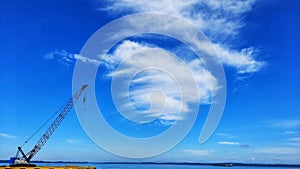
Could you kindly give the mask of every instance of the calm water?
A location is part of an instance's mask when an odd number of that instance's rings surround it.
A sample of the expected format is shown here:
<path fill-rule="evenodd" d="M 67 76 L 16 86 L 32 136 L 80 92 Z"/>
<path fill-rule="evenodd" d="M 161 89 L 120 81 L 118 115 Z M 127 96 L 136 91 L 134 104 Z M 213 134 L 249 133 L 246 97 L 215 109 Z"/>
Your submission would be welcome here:
<path fill-rule="evenodd" d="M 284 169 L 281 167 L 238 167 L 240 166 L 232 167 L 228 167 L 212 166 L 208 166 L 190 165 L 165 165 L 147 164 L 108 164 L 101 164 L 99 165 L 94 165 L 98 168 L 96 169 L 231 169 L 229 168 L 234 169 Z"/>
<path fill-rule="evenodd" d="M 48 165 L 55 166 L 62 166 L 79 165 L 88 166 L 88 165 L 97 167 L 95 168 L 98 169 L 284 169 L 288 167 L 257 167 L 237 166 L 231 167 L 211 166 L 191 165 L 175 165 L 155 164 L 95 164 L 91 163 L 87 164 L 83 164 L 61 163 L 42 163 L 36 165 L 43 166 L 50 166 Z M 292 167 L 288 169 L 300 169 L 300 168 Z M 2 165 L 6 165 L 8 164 L 0 163 L 0 167 Z"/>

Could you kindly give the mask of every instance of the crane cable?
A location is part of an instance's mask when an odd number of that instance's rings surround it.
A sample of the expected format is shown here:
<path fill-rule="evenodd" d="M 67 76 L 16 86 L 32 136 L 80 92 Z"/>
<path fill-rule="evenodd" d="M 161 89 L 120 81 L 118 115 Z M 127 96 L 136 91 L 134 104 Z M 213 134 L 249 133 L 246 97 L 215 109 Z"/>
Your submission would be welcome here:
<path fill-rule="evenodd" d="M 44 126 L 57 115 L 66 104 L 68 101 L 66 103 L 61 106 L 58 110 L 59 111 L 57 111 L 53 114 L 39 127 L 30 137 L 25 140 L 25 141 L 21 146 L 21 148 L 31 140 Z M 86 97 L 86 92 L 84 92 L 83 102 L 84 106 L 84 111 L 86 111 L 86 103 L 85 105 Z"/>
<path fill-rule="evenodd" d="M 25 141 L 21 146 L 21 148 L 33 138 L 45 125 L 49 123 L 50 119 L 51 120 L 57 115 L 67 102 L 61 106 L 60 109 L 53 114 L 39 127 L 30 137 L 25 140 Z"/>

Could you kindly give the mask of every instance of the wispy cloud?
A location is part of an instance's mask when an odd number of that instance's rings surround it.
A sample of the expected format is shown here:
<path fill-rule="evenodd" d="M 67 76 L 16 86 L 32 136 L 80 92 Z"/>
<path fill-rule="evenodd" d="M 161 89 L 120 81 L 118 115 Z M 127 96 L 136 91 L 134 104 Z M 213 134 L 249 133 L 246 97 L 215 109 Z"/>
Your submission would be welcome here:
<path fill-rule="evenodd" d="M 244 24 L 242 21 L 242 15 L 246 12 L 251 10 L 253 5 L 257 0 L 233 1 L 205 0 L 192 0 L 188 1 L 182 0 L 177 0 L 176 3 L 171 0 L 153 0 L 155 1 L 141 0 L 137 1 L 133 0 L 106 0 L 108 3 L 107 7 L 100 8 L 100 10 L 108 11 L 121 12 L 130 10 L 133 12 L 161 12 L 166 13 L 184 18 L 190 21 L 206 32 L 212 35 L 218 36 L 225 35 L 230 36 L 238 34 L 238 29 L 242 27 Z"/>
<path fill-rule="evenodd" d="M 290 137 L 292 138 L 288 138 L 287 141 L 288 141 L 287 145 L 292 146 L 294 146 L 299 147 L 300 145 L 300 137 Z"/>
<path fill-rule="evenodd" d="M 292 146 L 300 147 L 300 142 L 289 142 L 291 143 L 287 143 L 287 145 Z"/>
<path fill-rule="evenodd" d="M 203 0 L 190 0 L 192 1 L 179 0 L 175 3 L 171 0 L 152 1 L 144 0 L 137 1 L 133 0 L 106 0 L 109 6 L 99 9 L 110 12 L 112 11 L 117 12 L 132 11 L 129 13 L 140 12 L 160 12 L 169 14 L 183 18 L 192 23 L 205 33 L 211 41 L 216 52 L 224 64 L 237 69 L 237 73 L 241 74 L 257 72 L 267 64 L 265 62 L 256 60 L 258 56 L 258 50 L 253 47 L 245 48 L 238 50 L 228 47 L 230 46 L 234 46 L 233 42 L 225 45 L 224 40 L 230 43 L 230 39 L 234 40 L 234 36 L 239 36 L 240 32 L 240 28 L 244 26 L 243 17 L 244 14 L 252 9 L 253 4 L 255 4 L 256 0 L 234 1 Z M 172 25 L 170 26 L 177 27 L 181 25 Z"/>
<path fill-rule="evenodd" d="M 226 133 L 216 133 L 215 135 L 223 138 L 232 139 L 236 137 L 237 136 L 232 135 L 234 134 Z"/>
<path fill-rule="evenodd" d="M 288 130 L 290 131 L 286 131 L 283 133 L 288 134 L 295 134 L 297 132 L 293 131 L 292 131 Z"/>
<path fill-rule="evenodd" d="M 0 137 L 9 139 L 18 138 L 16 136 L 5 133 L 0 132 Z"/>
<path fill-rule="evenodd" d="M 163 72 L 153 71 L 148 71 L 135 77 L 131 84 L 130 93 L 131 105 L 126 104 L 122 104 L 125 112 L 127 107 L 134 105 L 137 109 L 141 108 L 142 113 L 146 116 L 150 118 L 158 116 L 160 120 L 172 121 L 184 119 L 185 113 L 190 111 L 189 104 L 199 100 L 203 104 L 210 104 L 213 95 L 219 87 L 218 81 L 209 70 L 205 69 L 200 59 L 187 60 L 185 66 L 173 56 L 172 51 L 168 51 L 164 48 L 137 41 L 126 40 L 113 49 L 111 54 L 101 57 L 101 63 L 97 60 L 87 58 L 84 56 L 69 53 L 65 50 L 56 50 L 45 55 L 45 58 L 50 59 L 57 58 L 63 63 L 69 63 L 73 61 L 78 60 L 96 65 L 103 64 L 110 70 L 106 77 L 125 77 L 129 74 L 144 67 L 160 63 L 165 67 L 175 72 L 176 76 L 183 81 L 187 82 L 183 85 L 192 86 L 191 80 L 187 79 L 187 73 L 184 73 L 187 66 L 194 76 L 198 90 L 192 90 L 181 93 L 175 81 Z M 265 62 L 257 60 L 259 57 L 259 51 L 252 46 L 239 49 L 234 48 L 234 38 L 240 35 L 240 28 L 244 26 L 243 15 L 251 9 L 256 0 L 250 0 L 231 2 L 233 1 L 203 0 L 190 0 L 192 1 L 179 0 L 175 3 L 171 0 L 150 1 L 146 0 L 104 0 L 108 6 L 98 9 L 110 13 L 117 13 L 122 14 L 126 13 L 147 12 L 159 12 L 173 15 L 184 19 L 193 24 L 206 34 L 212 43 L 199 42 L 199 40 L 190 36 L 195 45 L 204 53 L 211 56 L 211 52 L 207 46 L 212 46 L 223 64 L 236 69 L 237 74 L 249 74 L 259 71 L 265 66 Z M 144 57 L 132 59 L 131 56 L 142 51 L 155 49 L 156 55 L 161 57 L 154 59 L 153 53 L 150 60 Z M 172 24 L 172 22 L 167 22 L 160 27 L 180 28 L 184 26 L 179 24 Z M 115 70 L 120 63 L 124 64 L 126 69 Z M 181 94 L 189 96 L 185 101 L 180 99 Z M 160 115 L 160 110 L 164 106 L 164 113 Z M 141 22 L 152 19 L 145 17 Z M 178 112 L 184 112 L 179 117 Z M 163 93 L 152 91 L 165 91 Z M 126 93 L 121 93 L 118 95 L 124 95 Z M 145 106 L 150 108 L 145 110 Z M 140 22 L 135 20 L 133 23 Z"/>
<path fill-rule="evenodd" d="M 272 127 L 280 128 L 289 129 L 293 129 L 300 128 L 300 120 L 296 119 L 292 119 L 294 120 L 287 120 L 273 121 L 269 122 Z"/>
<path fill-rule="evenodd" d="M 211 154 L 212 153 L 214 152 L 211 150 L 201 150 L 189 149 L 185 149 L 181 151 L 184 151 L 182 152 L 188 153 L 194 156 L 206 156 Z"/>
<path fill-rule="evenodd" d="M 162 72 L 156 71 L 149 71 L 131 81 L 131 86 L 133 86 L 130 91 L 131 105 L 122 104 L 124 107 L 135 106 L 134 108 L 143 107 L 143 113 L 150 118 L 158 116 L 161 111 L 160 110 L 162 103 L 165 103 L 165 110 L 163 114 L 158 117 L 164 124 L 169 124 L 176 120 L 184 120 L 184 113 L 190 112 L 189 103 L 191 103 L 199 100 L 203 104 L 210 104 L 213 91 L 218 89 L 217 81 L 211 73 L 203 67 L 200 59 L 189 60 L 187 64 L 183 64 L 180 60 L 175 57 L 168 51 L 153 45 L 126 40 L 119 44 L 112 53 L 103 56 L 99 56 L 99 60 L 91 59 L 78 54 L 74 54 L 70 53 L 65 50 L 55 50 L 46 54 L 44 59 L 55 59 L 66 64 L 71 64 L 77 60 L 89 63 L 96 66 L 100 64 L 104 65 L 109 71 L 105 73 L 108 78 L 125 76 L 131 72 L 135 72 L 135 70 L 142 69 L 150 65 L 160 63 L 162 68 L 166 68 L 176 75 L 177 80 L 184 82 L 183 86 L 191 86 L 183 93 L 179 93 L 182 92 L 172 77 Z M 157 59 L 147 59 L 147 57 L 138 57 L 132 60 L 130 56 L 143 51 L 151 50 L 155 49 L 157 53 L 151 53 L 151 58 L 154 55 L 158 57 Z M 114 70 L 121 63 L 126 66 L 126 69 Z M 160 93 L 152 92 L 159 90 L 164 91 L 165 95 L 155 95 Z M 198 94 L 191 85 L 196 82 Z M 144 109 L 150 102 L 151 104 L 151 109 Z M 182 101 L 181 94 L 187 96 L 185 100 Z M 191 73 L 192 78 L 187 78 L 189 73 Z M 179 116 L 179 112 L 183 112 L 183 114 Z M 127 95 L 124 93 L 120 93 L 120 95 Z"/>
<path fill-rule="evenodd" d="M 74 62 L 75 61 L 74 56 L 72 53 L 70 53 L 63 49 L 56 49 L 53 51 L 49 52 L 46 54 L 44 56 L 45 59 L 51 60 L 53 59 L 58 61 L 63 64 L 68 66 L 69 64 Z"/>
<path fill-rule="evenodd" d="M 100 61 L 95 59 L 93 59 L 83 56 L 79 54 L 74 54 L 74 59 L 79 60 L 83 62 L 92 64 L 96 66 L 98 66 L 100 63 Z"/>
<path fill-rule="evenodd" d="M 69 139 L 65 140 L 67 143 L 72 144 L 77 144 L 81 142 L 81 140 L 75 139 Z"/>
<path fill-rule="evenodd" d="M 238 142 L 224 141 L 220 141 L 222 142 L 218 142 L 218 144 L 223 145 L 240 145 L 240 143 Z"/>
<path fill-rule="evenodd" d="M 257 149 L 254 151 L 258 153 L 275 154 L 299 154 L 300 156 L 300 148 L 296 148 L 284 147 L 269 147 L 265 148 Z"/>
<path fill-rule="evenodd" d="M 131 74 L 148 67 L 153 67 L 153 65 L 163 68 L 164 70 L 168 70 L 167 74 L 156 70 L 149 70 L 142 73 L 131 81 L 130 96 L 133 105 L 137 108 L 142 106 L 143 108 L 142 112 L 150 117 L 157 116 L 162 103 L 165 103 L 165 110 L 163 114 L 159 116 L 159 120 L 166 120 L 171 121 L 184 119 L 184 116 L 178 116 L 179 111 L 180 112 L 186 113 L 190 111 L 189 107 L 189 103 L 200 100 L 201 104 L 209 104 L 213 89 L 217 89 L 218 87 L 216 80 L 210 72 L 204 69 L 199 59 L 191 60 L 186 63 L 184 63 L 175 57 L 168 51 L 158 47 L 126 40 L 119 45 L 112 54 L 103 57 L 103 63 L 109 70 L 106 76 L 116 78 L 121 77 L 127 79 L 126 77 L 131 75 Z M 186 86 L 190 90 L 181 91 L 180 87 L 177 83 L 168 73 L 174 76 L 176 75 L 176 80 L 185 83 L 180 85 Z M 164 91 L 164 95 L 155 95 L 154 91 Z M 114 70 L 122 61 L 123 69 Z M 198 95 L 191 84 L 196 84 L 198 87 Z M 124 106 L 122 110 L 126 110 L 127 107 L 132 105 L 121 104 Z M 122 96 L 127 98 L 126 93 L 118 93 Z M 148 106 L 151 101 L 151 105 L 151 109 L 144 109 L 144 107 L 150 107 Z M 130 57 L 137 53 L 139 53 L 139 57 Z M 181 95 L 184 95 L 186 99 L 182 100 Z M 187 78 L 190 73 L 192 78 Z M 146 52 L 150 50 L 152 52 Z M 132 112 L 129 109 L 128 112 Z"/>
<path fill-rule="evenodd" d="M 294 137 L 292 138 L 287 139 L 290 141 L 300 142 L 300 137 Z"/>
<path fill-rule="evenodd" d="M 46 54 L 44 56 L 45 59 L 51 60 L 53 59 L 63 64 L 68 66 L 75 63 L 75 61 L 79 60 L 83 62 L 92 64 L 93 65 L 99 65 L 100 62 L 98 60 L 87 58 L 89 57 L 85 57 L 79 54 L 74 54 L 69 52 L 64 49 L 56 49 L 53 51 L 49 52 Z"/>
<path fill-rule="evenodd" d="M 239 147 L 244 148 L 249 148 L 252 147 L 248 144 L 240 144 Z"/>
<path fill-rule="evenodd" d="M 253 58 L 255 58 L 257 54 L 257 52 L 255 49 L 251 48 L 245 48 L 240 51 L 234 50 L 227 48 L 223 45 L 219 44 L 213 44 L 213 46 L 217 54 L 221 59 L 222 63 L 223 63 L 231 67 L 233 67 L 237 69 L 239 74 L 250 73 L 256 72 L 260 70 L 266 63 L 261 61 L 257 61 Z"/>
<path fill-rule="evenodd" d="M 241 142 L 227 141 L 220 141 L 218 142 L 217 143 L 217 144 L 222 145 L 230 145 L 237 146 L 241 148 L 248 148 L 251 146 L 249 144 L 239 143 Z"/>

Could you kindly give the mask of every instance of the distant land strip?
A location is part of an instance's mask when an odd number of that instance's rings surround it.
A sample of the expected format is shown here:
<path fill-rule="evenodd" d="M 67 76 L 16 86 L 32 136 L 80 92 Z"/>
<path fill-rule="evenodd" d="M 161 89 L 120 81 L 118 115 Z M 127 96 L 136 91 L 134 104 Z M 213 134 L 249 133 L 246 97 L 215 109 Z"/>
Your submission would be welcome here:
<path fill-rule="evenodd" d="M 84 161 L 80 162 L 76 161 L 49 161 L 38 160 L 30 162 L 33 163 L 63 163 L 70 164 L 68 163 L 81 164 L 143 164 L 162 165 L 210 165 L 208 166 L 219 164 L 231 164 L 234 166 L 252 166 L 263 167 L 261 166 L 268 167 L 285 167 L 296 168 L 300 167 L 300 164 L 271 164 L 253 163 L 237 163 L 233 162 L 233 163 L 228 162 L 224 163 L 202 163 L 184 162 L 92 162 Z M 9 163 L 9 160 L 0 160 L 0 163 Z"/>

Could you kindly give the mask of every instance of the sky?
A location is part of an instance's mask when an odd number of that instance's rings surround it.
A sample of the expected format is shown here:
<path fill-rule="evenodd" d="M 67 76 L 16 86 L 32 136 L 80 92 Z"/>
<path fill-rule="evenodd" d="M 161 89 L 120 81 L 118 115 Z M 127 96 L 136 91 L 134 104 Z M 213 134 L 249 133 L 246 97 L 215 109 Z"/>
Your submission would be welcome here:
<path fill-rule="evenodd" d="M 128 152 L 138 153 L 149 150 L 160 150 L 154 145 L 167 143 L 177 137 L 170 136 L 163 142 L 146 145 L 143 151 L 134 146 L 125 147 L 125 142 L 107 137 L 96 141 L 89 138 L 93 133 L 86 133 L 79 115 L 73 109 L 51 138 L 33 160 L 94 161 L 100 162 L 115 161 L 194 162 L 236 162 L 259 163 L 300 163 L 300 111 L 299 107 L 300 93 L 299 89 L 300 81 L 299 57 L 300 31 L 300 2 L 291 0 L 286 1 L 264 0 L 225 1 L 217 0 L 177 0 L 175 4 L 172 0 L 153 1 L 115 0 L 95 0 L 61 1 L 5 0 L 0 2 L 0 57 L 0 159 L 8 159 L 16 153 L 17 148 L 72 96 L 73 77 L 77 63 L 83 63 L 97 69 L 94 88 L 87 88 L 88 92 L 95 93 L 97 103 L 104 118 L 115 131 L 132 138 L 149 138 L 166 131 L 176 124 L 181 125 L 193 117 L 193 112 L 198 113 L 190 131 L 177 145 L 164 153 L 150 158 L 131 158 L 118 156 L 109 152 L 107 148 L 100 148 L 97 143 L 123 148 Z M 174 32 L 190 24 L 205 36 L 206 41 L 202 42 L 193 37 L 188 39 L 203 54 L 199 57 L 190 47 L 177 38 L 163 35 L 147 33 L 128 37 L 118 42 L 106 53 L 99 53 L 92 59 L 80 52 L 90 37 L 100 28 L 121 17 L 144 12 L 152 12 L 171 15 L 185 21 L 183 25 L 173 22 L 166 22 L 154 28 L 155 32 L 166 27 Z M 200 144 L 198 139 L 217 93 L 226 90 L 226 98 L 222 117 L 216 129 L 208 140 Z M 216 55 L 224 72 L 225 82 L 208 67 L 206 57 Z M 45 126 L 28 144 L 22 146 L 25 152 L 29 152 L 46 128 Z M 86 114 L 97 112 L 89 105 L 91 99 L 87 94 Z M 95 128 L 94 132 L 104 137 L 110 131 Z M 151 18 L 144 17 L 136 26 L 151 22 Z M 117 27 L 109 31 L 114 33 L 119 31 Z M 91 119 L 85 125 L 93 124 Z M 114 39 L 109 37 L 102 42 Z M 210 47 L 215 52 L 210 53 Z"/>

